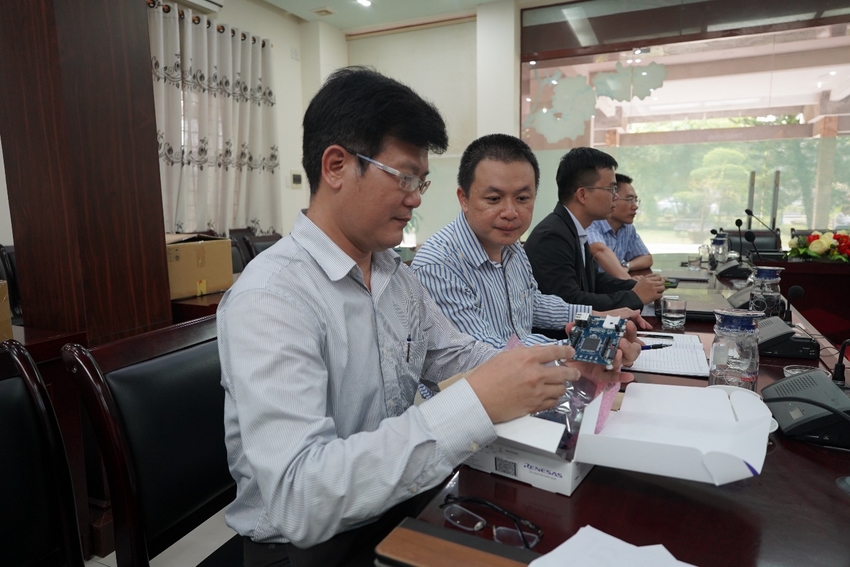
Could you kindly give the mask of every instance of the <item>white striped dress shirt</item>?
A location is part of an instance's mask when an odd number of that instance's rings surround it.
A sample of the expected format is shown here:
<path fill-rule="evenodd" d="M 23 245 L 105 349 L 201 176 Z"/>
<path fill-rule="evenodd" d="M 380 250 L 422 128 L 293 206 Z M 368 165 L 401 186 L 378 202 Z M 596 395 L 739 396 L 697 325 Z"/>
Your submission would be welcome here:
<path fill-rule="evenodd" d="M 302 213 L 288 236 L 253 260 L 223 299 L 218 309 L 218 338 L 225 395 L 225 430 L 230 470 L 237 483 L 237 499 L 226 509 L 226 522 L 239 533 L 260 542 L 291 542 L 304 548 L 374 520 L 390 507 L 438 484 L 472 453 L 496 439 L 494 426 L 465 379 L 418 407 L 411 406 L 419 380 L 435 383 L 480 364 L 498 351 L 458 332 L 440 312 L 413 275 L 392 250 L 373 254 L 370 293 L 356 264 Z"/>
<path fill-rule="evenodd" d="M 462 331 L 497 348 L 504 347 L 514 332 L 526 346 L 553 341 L 542 335 L 532 333 L 532 327 L 547 329 L 561 329 L 579 313 L 592 311 L 591 306 L 566 304 L 560 297 L 542 294 L 539 290 L 522 245 L 518 242 L 503 248 L 502 263 L 491 261 L 461 211 L 457 218 L 426 241 L 414 257 L 411 268 L 445 315 Z"/>

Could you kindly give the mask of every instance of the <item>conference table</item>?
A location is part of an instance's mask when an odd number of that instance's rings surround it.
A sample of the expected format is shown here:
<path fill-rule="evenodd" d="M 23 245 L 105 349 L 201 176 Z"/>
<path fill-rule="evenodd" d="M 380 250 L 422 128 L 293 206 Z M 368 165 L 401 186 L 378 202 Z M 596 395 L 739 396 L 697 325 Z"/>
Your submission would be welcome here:
<path fill-rule="evenodd" d="M 850 495 L 841 485 L 850 474 L 850 452 L 816 446 L 787 438 L 778 430 L 769 435 L 767 455 L 760 475 L 720 486 L 598 466 L 594 467 L 570 497 L 547 492 L 508 478 L 484 473 L 465 466 L 459 468 L 416 520 L 410 520 L 382 543 L 384 551 L 402 550 L 395 563 L 383 558 L 384 564 L 407 565 L 525 565 L 539 553 L 547 553 L 588 525 L 636 546 L 661 544 L 679 560 L 698 566 L 781 566 L 850 565 L 850 540 L 844 532 L 850 527 Z M 489 529 L 468 533 L 449 526 L 439 506 L 449 494 L 486 499 L 540 526 L 545 534 L 531 552 L 494 543 Z M 831 370 L 836 361 L 835 350 L 824 340 L 820 361 L 761 357 L 758 390 L 782 378 L 785 364 L 818 364 Z M 706 387 L 706 379 L 636 373 L 636 381 Z M 711 322 L 687 321 L 685 332 L 698 334 L 707 353 L 714 336 Z M 495 525 L 509 525 L 509 521 L 497 513 L 480 515 Z M 720 291 L 732 285 L 714 277 L 706 287 Z M 809 322 L 794 310 L 793 322 L 816 332 Z M 649 318 L 655 330 L 660 330 L 660 320 Z M 404 559 L 414 549 L 416 559 Z"/>

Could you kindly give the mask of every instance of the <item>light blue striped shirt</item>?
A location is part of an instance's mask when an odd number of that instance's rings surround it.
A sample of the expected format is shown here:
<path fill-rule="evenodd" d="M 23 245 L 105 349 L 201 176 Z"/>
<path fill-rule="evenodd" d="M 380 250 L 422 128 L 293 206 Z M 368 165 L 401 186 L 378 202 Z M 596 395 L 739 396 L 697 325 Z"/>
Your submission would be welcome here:
<path fill-rule="evenodd" d="M 591 306 L 566 304 L 560 297 L 542 294 L 539 290 L 522 245 L 517 242 L 503 249 L 502 263 L 491 261 L 461 211 L 457 218 L 426 241 L 414 257 L 411 268 L 446 316 L 462 331 L 497 348 L 503 348 L 514 332 L 525 345 L 552 342 L 548 337 L 531 333 L 533 327 L 545 329 L 561 329 L 580 312 L 591 312 Z"/>
<path fill-rule="evenodd" d="M 495 428 L 465 379 L 418 407 L 411 406 L 419 381 L 436 383 L 488 360 L 498 351 L 456 331 L 396 254 L 390 250 L 372 254 L 370 293 L 356 264 L 302 213 L 288 236 L 252 260 L 218 307 L 218 338 L 225 395 L 225 440 L 231 472 L 237 483 L 237 496 L 226 512 L 226 522 L 239 533 L 264 542 L 290 541 L 304 548 L 374 520 L 392 506 L 440 483 L 467 457 L 496 438 Z"/>
<path fill-rule="evenodd" d="M 650 252 L 638 234 L 633 224 L 622 224 L 616 235 L 607 220 L 598 220 L 592 222 L 587 231 L 588 243 L 601 242 L 611 249 L 620 261 L 629 261 L 636 257 L 649 254 Z M 599 272 L 604 271 L 600 265 Z"/>

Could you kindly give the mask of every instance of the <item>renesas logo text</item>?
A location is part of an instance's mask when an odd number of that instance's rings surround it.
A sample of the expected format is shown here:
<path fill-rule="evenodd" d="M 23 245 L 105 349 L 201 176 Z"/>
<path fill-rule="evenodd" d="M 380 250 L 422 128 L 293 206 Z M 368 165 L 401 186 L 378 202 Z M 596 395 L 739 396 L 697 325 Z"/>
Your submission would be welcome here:
<path fill-rule="evenodd" d="M 546 468 L 537 466 L 527 462 L 523 464 L 523 467 L 533 473 L 539 474 L 553 478 L 557 478 L 559 479 L 564 478 L 562 474 L 558 472 L 550 470 Z"/>

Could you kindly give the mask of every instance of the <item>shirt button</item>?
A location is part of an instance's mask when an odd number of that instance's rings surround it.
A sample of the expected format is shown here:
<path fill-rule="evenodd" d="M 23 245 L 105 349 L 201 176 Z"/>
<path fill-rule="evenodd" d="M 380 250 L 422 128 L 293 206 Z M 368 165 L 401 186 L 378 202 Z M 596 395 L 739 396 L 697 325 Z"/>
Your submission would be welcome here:
<path fill-rule="evenodd" d="M 473 452 L 477 452 L 480 448 L 479 444 L 475 442 L 472 442 L 470 446 L 470 450 Z"/>
<path fill-rule="evenodd" d="M 410 492 L 415 494 L 416 493 L 419 491 L 419 487 L 416 485 L 414 485 L 410 487 Z"/>

